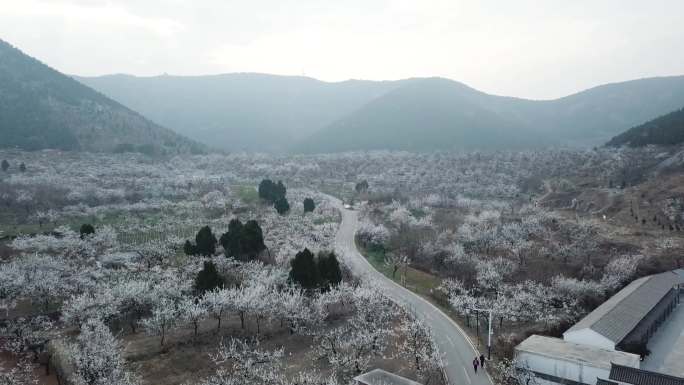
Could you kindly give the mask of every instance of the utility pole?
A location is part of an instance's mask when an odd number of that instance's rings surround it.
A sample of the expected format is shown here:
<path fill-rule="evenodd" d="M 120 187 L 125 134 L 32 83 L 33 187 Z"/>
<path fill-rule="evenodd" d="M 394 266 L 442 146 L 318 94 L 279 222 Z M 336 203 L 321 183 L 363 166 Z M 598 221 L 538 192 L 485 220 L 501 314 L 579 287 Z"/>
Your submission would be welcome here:
<path fill-rule="evenodd" d="M 478 309 L 476 308 L 472 310 L 474 310 L 479 312 L 480 311 L 488 312 L 488 337 L 487 346 L 488 358 L 486 359 L 490 360 L 491 358 L 491 342 L 493 331 L 492 332 L 492 327 L 493 309 Z M 478 323 L 478 328 L 479 326 L 479 321 Z"/>

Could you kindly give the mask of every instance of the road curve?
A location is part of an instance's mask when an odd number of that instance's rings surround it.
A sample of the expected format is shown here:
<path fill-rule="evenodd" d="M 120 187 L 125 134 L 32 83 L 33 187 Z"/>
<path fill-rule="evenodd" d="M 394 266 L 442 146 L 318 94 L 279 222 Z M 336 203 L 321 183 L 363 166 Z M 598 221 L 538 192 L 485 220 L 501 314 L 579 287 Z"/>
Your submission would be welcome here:
<path fill-rule="evenodd" d="M 356 275 L 363 277 L 372 277 L 384 288 L 387 295 L 394 301 L 409 309 L 432 329 L 433 334 L 440 349 L 443 353 L 446 363 L 445 371 L 450 384 L 457 385 L 492 385 L 491 379 L 487 373 L 480 370 L 475 374 L 471 362 L 479 354 L 460 327 L 440 310 L 423 298 L 399 285 L 376 270 L 360 253 L 356 247 L 355 236 L 358 226 L 358 215 L 356 211 L 344 209 L 339 201 L 331 197 L 332 201 L 338 205 L 342 216 L 342 220 L 336 238 L 336 252 Z"/>

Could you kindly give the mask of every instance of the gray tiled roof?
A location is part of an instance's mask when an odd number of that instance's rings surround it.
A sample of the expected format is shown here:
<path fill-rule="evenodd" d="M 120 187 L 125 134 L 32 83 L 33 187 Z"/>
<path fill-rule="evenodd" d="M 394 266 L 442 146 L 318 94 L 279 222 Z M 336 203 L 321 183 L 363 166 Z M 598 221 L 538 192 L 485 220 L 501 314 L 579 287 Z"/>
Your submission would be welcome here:
<path fill-rule="evenodd" d="M 374 369 L 374 370 L 358 376 L 353 379 L 357 383 L 368 385 L 422 385 L 419 383 L 408 379 L 380 369 Z"/>
<path fill-rule="evenodd" d="M 673 272 L 666 272 L 641 278 L 634 281 L 613 296 L 569 329 L 569 332 L 588 328 L 602 335 L 618 345 L 673 287 L 681 282 L 681 278 Z"/>
<path fill-rule="evenodd" d="M 638 385 L 684 385 L 684 379 L 679 377 L 644 370 L 640 369 L 612 364 L 609 379 L 623 383 Z"/>

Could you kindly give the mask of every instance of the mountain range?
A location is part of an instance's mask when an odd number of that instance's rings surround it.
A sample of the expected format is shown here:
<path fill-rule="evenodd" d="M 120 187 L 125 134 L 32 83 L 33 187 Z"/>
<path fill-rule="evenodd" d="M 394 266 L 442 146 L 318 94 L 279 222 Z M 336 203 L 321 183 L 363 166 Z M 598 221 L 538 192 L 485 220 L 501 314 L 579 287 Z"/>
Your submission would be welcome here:
<path fill-rule="evenodd" d="M 532 100 L 487 94 L 455 81 L 442 78 L 417 78 L 394 81 L 371 81 L 353 80 L 331 83 L 308 78 L 245 73 L 208 76 L 172 76 L 138 77 L 127 75 L 112 75 L 97 77 L 77 77 L 78 80 L 161 124 L 208 145 L 231 151 L 286 151 L 310 153 L 367 149 L 427 150 L 528 148 L 552 145 L 561 146 L 598 146 L 629 128 L 681 107 L 684 103 L 684 76 L 649 78 L 604 85 L 555 100 Z"/>
<path fill-rule="evenodd" d="M 305 153 L 381 149 L 422 151 L 473 149 L 486 150 L 535 148 L 545 146 L 597 146 L 625 131 L 684 106 L 684 76 L 641 79 L 604 85 L 554 100 L 533 100 L 487 94 L 458 82 L 442 78 L 416 78 L 394 81 L 353 80 L 331 83 L 305 77 L 243 73 L 203 76 L 172 76 L 138 77 L 127 75 L 109 75 L 97 77 L 71 77 L 64 75 L 0 40 L 0 147 L 17 147 L 29 150 L 47 148 L 94 151 L 138 151 L 156 153 L 201 152 L 207 147 L 229 151 L 292 152 Z"/>
<path fill-rule="evenodd" d="M 180 133 L 214 147 L 232 151 L 283 151 L 328 125 L 356 111 L 372 100 L 399 86 L 401 82 L 348 81 L 339 83 L 328 83 L 305 77 L 294 77 L 247 73 L 205 76 L 174 76 L 136 77 L 128 75 L 112 75 L 88 78 L 75 77 L 81 82 L 142 113 L 153 120 Z"/>
<path fill-rule="evenodd" d="M 105 151 L 133 151 L 160 154 L 158 153 L 201 152 L 204 146 L 181 136 L 148 120 L 139 114 L 29 56 L 0 39 L 0 148 L 19 148 L 27 150 L 36 150 L 48 148 L 66 150 Z"/>

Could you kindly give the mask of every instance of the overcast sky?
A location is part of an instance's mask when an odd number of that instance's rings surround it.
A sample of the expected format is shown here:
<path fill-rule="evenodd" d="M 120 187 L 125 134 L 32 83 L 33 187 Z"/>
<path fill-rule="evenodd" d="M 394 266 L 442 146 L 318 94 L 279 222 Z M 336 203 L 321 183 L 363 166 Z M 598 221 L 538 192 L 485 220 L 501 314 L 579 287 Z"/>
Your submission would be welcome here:
<path fill-rule="evenodd" d="M 479 1 L 443 0 L 123 0 L 0 0 L 0 37 L 62 72 L 81 75 L 124 73 L 139 75 L 177 74 L 190 75 L 236 72 L 260 72 L 291 75 L 305 75 L 328 81 L 337 81 L 351 78 L 380 80 L 422 76 L 440 76 L 457 80 L 489 93 L 540 99 L 555 98 L 603 83 L 646 77 L 684 74 L 684 0 L 483 0 Z"/>

